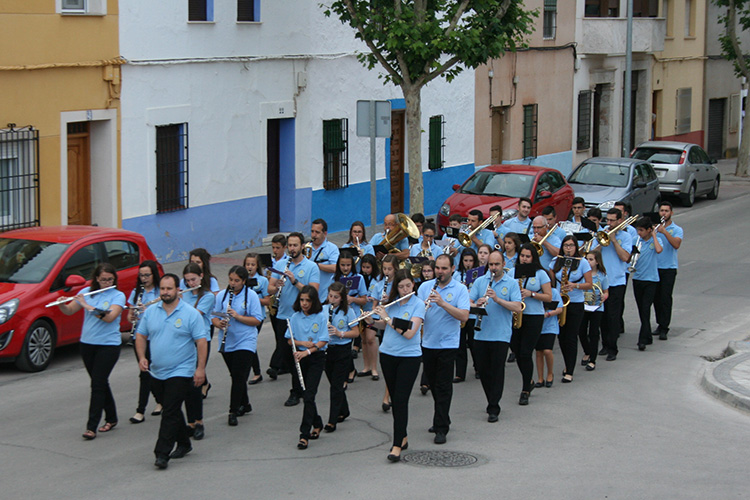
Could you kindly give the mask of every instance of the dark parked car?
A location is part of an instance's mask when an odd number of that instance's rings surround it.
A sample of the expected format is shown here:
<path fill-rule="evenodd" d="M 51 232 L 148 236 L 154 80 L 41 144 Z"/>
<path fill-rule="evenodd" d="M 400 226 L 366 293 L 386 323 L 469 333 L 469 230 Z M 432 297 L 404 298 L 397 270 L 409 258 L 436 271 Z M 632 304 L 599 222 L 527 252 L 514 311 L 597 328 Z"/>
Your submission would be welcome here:
<path fill-rule="evenodd" d="M 718 197 L 720 182 L 720 175 L 715 163 L 699 145 L 689 143 L 662 141 L 649 141 L 639 145 L 631 152 L 631 157 L 647 161 L 651 163 L 659 178 L 661 194 L 665 197 L 670 196 L 679 197 L 683 205 L 689 207 L 693 205 L 696 196 L 705 195 L 712 200 Z"/>
<path fill-rule="evenodd" d="M 633 214 L 654 211 L 658 211 L 658 205 L 660 200 L 659 181 L 651 165 L 647 162 L 640 160 L 628 158 L 612 158 L 594 157 L 584 161 L 569 175 L 568 182 L 575 191 L 576 196 L 583 197 L 588 208 L 599 206 L 603 211 L 613 207 L 615 202 L 620 201 L 632 204 Z"/>
<path fill-rule="evenodd" d="M 456 213 L 465 218 L 472 209 L 480 209 L 485 217 L 489 215 L 489 209 L 494 205 L 502 206 L 504 212 L 517 209 L 519 197 L 529 197 L 533 202 L 530 216 L 540 215 L 545 206 L 554 206 L 558 220 L 565 220 L 570 212 L 574 195 L 573 190 L 565 180 L 564 176 L 557 170 L 538 166 L 505 164 L 485 167 L 476 172 L 461 185 L 455 184 L 453 188 L 455 192 L 444 202 L 438 214 L 437 221 L 441 235 L 449 224 L 449 216 Z"/>
<path fill-rule="evenodd" d="M 65 296 L 73 296 L 90 283 L 94 267 L 103 262 L 109 262 L 116 268 L 118 277 L 118 289 L 128 296 L 136 284 L 139 264 L 145 260 L 156 260 L 142 235 L 129 231 L 87 226 L 62 226 L 58 227 L 37 227 L 10 231 L 0 234 L 0 361 L 14 360 L 19 368 L 26 371 L 37 371 L 45 369 L 51 361 L 56 347 L 78 342 L 80 337 L 83 315 L 79 313 L 71 316 L 65 316 L 58 307 L 45 307 L 45 305 Z M 121 320 L 121 331 L 130 328 L 125 311 Z"/>

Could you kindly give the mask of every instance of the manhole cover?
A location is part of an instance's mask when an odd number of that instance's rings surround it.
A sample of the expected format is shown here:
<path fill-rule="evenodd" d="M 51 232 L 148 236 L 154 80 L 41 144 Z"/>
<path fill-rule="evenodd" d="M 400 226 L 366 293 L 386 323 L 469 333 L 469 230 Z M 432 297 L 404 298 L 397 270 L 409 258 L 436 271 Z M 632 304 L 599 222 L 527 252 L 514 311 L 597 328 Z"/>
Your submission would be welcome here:
<path fill-rule="evenodd" d="M 477 457 L 466 453 L 446 451 L 425 451 L 423 452 L 412 452 L 404 454 L 403 460 L 408 463 L 419 465 L 439 467 L 457 467 L 473 465 L 479 461 Z"/>

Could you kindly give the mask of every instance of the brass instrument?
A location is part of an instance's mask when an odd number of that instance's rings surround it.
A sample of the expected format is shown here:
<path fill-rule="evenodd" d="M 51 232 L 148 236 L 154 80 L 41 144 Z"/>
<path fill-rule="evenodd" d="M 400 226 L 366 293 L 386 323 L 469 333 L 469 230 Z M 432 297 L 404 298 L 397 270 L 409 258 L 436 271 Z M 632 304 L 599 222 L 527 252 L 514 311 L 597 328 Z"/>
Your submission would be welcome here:
<path fill-rule="evenodd" d="M 385 234 L 382 244 L 385 246 L 389 253 L 397 253 L 400 251 L 395 247 L 400 241 L 408 236 L 415 239 L 419 238 L 419 230 L 415 223 L 406 215 L 402 213 L 396 214 L 398 228 Z"/>
<path fill-rule="evenodd" d="M 357 266 L 361 258 L 362 253 L 362 249 L 360 245 L 359 237 L 355 237 L 355 241 L 356 241 L 355 247 L 357 250 L 357 254 L 353 260 L 353 266 Z"/>
<path fill-rule="evenodd" d="M 295 365 L 300 385 L 304 392 L 306 388 L 303 375 L 299 361 L 295 358 Z M 290 319 L 286 319 L 287 323 L 288 329 L 290 333 L 291 346 L 293 353 L 297 351 L 296 344 L 293 333 L 291 325 Z"/>
<path fill-rule="evenodd" d="M 56 306 L 75 300 L 75 296 L 71 297 L 64 297 L 57 300 L 53 302 L 46 304 L 45 307 L 49 307 Z M 87 296 L 96 294 L 115 288 L 115 285 L 113 285 L 108 287 L 88 292 L 83 294 L 83 296 Z"/>
<path fill-rule="evenodd" d="M 631 224 L 640 218 L 640 215 L 636 215 L 627 218 L 621 223 L 614 228 L 608 231 L 601 230 L 596 232 L 595 237 L 601 246 L 607 246 L 610 244 L 612 236 L 618 231 L 622 229 L 626 226 Z"/>
<path fill-rule="evenodd" d="M 306 258 L 310 259 L 312 256 L 313 248 L 313 244 L 311 240 L 310 242 L 308 242 L 303 246 L 302 253 Z"/>
<path fill-rule="evenodd" d="M 475 235 L 479 232 L 487 227 L 491 224 L 497 219 L 500 214 L 496 213 L 486 219 L 475 229 L 468 233 L 461 232 L 458 236 L 458 239 L 461 245 L 467 248 L 472 247 L 472 240 Z"/>
<path fill-rule="evenodd" d="M 600 298 L 603 294 L 603 291 L 599 285 L 593 282 L 592 286 L 592 290 L 588 290 L 584 291 L 584 304 L 591 306 L 596 305 L 596 302 L 600 300 Z"/>
<path fill-rule="evenodd" d="M 521 312 L 512 312 L 513 318 L 512 328 L 516 329 L 520 329 L 522 325 L 522 316 L 526 306 L 522 295 L 521 302 Z M 524 277 L 518 279 L 519 289 L 523 289 L 523 283 Z"/>
<path fill-rule="evenodd" d="M 551 228 L 548 228 L 547 233 L 539 242 L 531 241 L 530 242 L 537 252 L 540 257 L 544 254 L 544 249 L 543 244 L 549 236 L 553 233 L 556 226 L 552 226 Z"/>
<path fill-rule="evenodd" d="M 627 269 L 628 273 L 632 273 L 636 271 L 636 267 L 640 256 L 640 252 L 642 247 L 642 241 L 639 241 L 636 246 L 637 252 L 633 253 L 629 267 Z"/>
<path fill-rule="evenodd" d="M 562 312 L 559 316 L 558 320 L 561 327 L 566 324 L 567 308 L 570 303 L 570 298 L 567 292 L 563 291 L 563 287 L 568 284 L 569 280 L 569 271 L 572 264 L 572 260 L 570 258 L 566 258 L 561 273 L 560 287 L 561 289 L 560 293 L 562 301 Z"/>
<path fill-rule="evenodd" d="M 581 256 L 585 258 L 587 254 L 591 251 L 591 246 L 592 248 L 595 237 L 594 239 L 593 237 L 587 241 L 580 250 L 580 252 Z"/>

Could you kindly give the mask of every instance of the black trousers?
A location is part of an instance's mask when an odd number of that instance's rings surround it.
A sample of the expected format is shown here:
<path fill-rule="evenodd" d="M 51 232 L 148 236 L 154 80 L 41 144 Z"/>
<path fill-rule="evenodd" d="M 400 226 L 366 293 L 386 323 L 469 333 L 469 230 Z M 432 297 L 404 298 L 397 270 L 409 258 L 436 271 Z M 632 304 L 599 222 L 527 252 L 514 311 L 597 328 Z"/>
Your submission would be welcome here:
<path fill-rule="evenodd" d="M 475 319 L 469 319 L 461 330 L 459 347 L 456 357 L 456 363 L 455 376 L 465 380 L 467 371 L 468 361 L 468 354 L 467 350 L 471 351 L 475 369 L 476 371 L 476 363 L 473 350 L 474 340 L 474 331 Z"/>
<path fill-rule="evenodd" d="M 641 323 L 638 340 L 638 344 L 642 344 L 647 345 L 652 343 L 651 314 L 651 308 L 653 304 L 657 288 L 657 282 L 634 280 L 633 281 L 633 291 L 639 314 L 639 318 Z"/>
<path fill-rule="evenodd" d="M 330 385 L 330 407 L 328 423 L 335 426 L 340 415 L 344 415 L 348 416 L 350 412 L 344 386 L 349 374 L 350 370 L 352 344 L 349 342 L 342 345 L 329 345 L 326 352 L 325 361 L 325 372 Z"/>
<path fill-rule="evenodd" d="M 452 382 L 454 371 L 455 360 L 458 349 L 433 349 L 422 347 L 423 355 L 424 369 L 434 402 L 433 427 L 437 433 L 447 434 L 451 423 L 449 415 L 452 398 L 453 386 Z"/>
<path fill-rule="evenodd" d="M 404 439 L 408 436 L 408 405 L 410 396 L 421 365 L 421 357 L 401 357 L 388 355 L 381 352 L 379 357 L 383 376 L 391 398 L 393 419 L 393 446 L 401 447 Z"/>
<path fill-rule="evenodd" d="M 85 367 L 90 377 L 90 384 L 91 390 L 88 417 L 86 429 L 96 433 L 103 411 L 105 415 L 105 422 L 114 423 L 118 421 L 115 401 L 108 380 L 110 374 L 119 358 L 121 346 L 97 345 L 80 343 L 80 353 Z"/>
<path fill-rule="evenodd" d="M 609 294 L 608 298 L 605 303 L 601 327 L 602 339 L 602 344 L 610 354 L 616 355 L 618 352 L 617 342 L 620 331 L 620 322 L 623 316 L 625 285 L 610 286 L 608 290 Z"/>
<path fill-rule="evenodd" d="M 567 308 L 565 325 L 560 327 L 558 340 L 565 365 L 565 373 L 569 375 L 573 375 L 576 365 L 578 349 L 578 339 L 581 322 L 583 318 L 584 308 L 583 302 L 577 303 L 570 302 Z"/>
<path fill-rule="evenodd" d="M 500 402 L 504 388 L 505 368 L 507 353 L 510 343 L 501 341 L 487 341 L 475 340 L 473 355 L 478 368 L 480 379 L 487 401 L 487 405 L 486 409 L 487 413 L 496 415 L 500 413 Z"/>
<path fill-rule="evenodd" d="M 262 374 L 260 366 L 259 357 L 259 352 L 258 354 L 257 349 L 256 347 L 256 352 L 252 362 L 252 371 L 256 376 Z M 262 320 L 260 324 L 257 328 L 259 334 L 265 320 Z"/>
<path fill-rule="evenodd" d="M 232 382 L 231 387 L 230 398 L 229 413 L 237 413 L 241 406 L 247 407 L 249 403 L 247 388 L 247 384 L 252 364 L 252 359 L 256 354 L 249 350 L 239 350 L 235 351 L 222 353 L 226 365 L 229 371 Z"/>
<path fill-rule="evenodd" d="M 523 314 L 522 319 L 522 325 L 520 329 L 514 329 L 511 338 L 510 347 L 516 358 L 516 362 L 522 377 L 522 391 L 526 392 L 530 392 L 534 384 L 533 377 L 533 370 L 534 366 L 532 356 L 541 333 L 544 317 L 544 315 L 531 315 Z"/>
<path fill-rule="evenodd" d="M 139 371 L 139 388 L 138 403 L 136 413 L 144 414 L 148 403 L 149 395 L 153 393 L 151 386 L 151 377 L 150 372 Z M 147 342 L 146 359 L 150 360 L 150 346 Z M 136 356 L 136 360 L 139 361 L 134 345 L 133 349 Z M 157 405 L 159 402 L 157 399 Z"/>
<path fill-rule="evenodd" d="M 311 355 L 304 357 L 300 362 L 301 367 L 306 387 L 302 394 L 304 404 L 302 420 L 300 427 L 300 438 L 309 440 L 312 427 L 319 429 L 323 427 L 322 419 L 318 413 L 315 399 L 319 385 L 325 366 L 325 352 L 317 351 Z M 291 375 L 294 380 L 298 379 L 296 372 Z"/>
<path fill-rule="evenodd" d="M 293 371 L 292 366 L 293 362 L 290 345 L 285 337 L 285 333 L 287 329 L 287 324 L 286 320 L 280 319 L 275 316 L 269 316 L 274 333 L 276 346 L 269 363 L 270 367 L 276 370 L 280 370 Z"/>
<path fill-rule="evenodd" d="M 188 435 L 184 416 L 181 409 L 183 402 L 193 388 L 193 379 L 189 377 L 173 377 L 165 380 L 151 379 L 154 390 L 163 406 L 158 437 L 154 450 L 156 457 L 169 456 L 175 444 L 190 447 L 190 440 Z"/>
<path fill-rule="evenodd" d="M 583 319 L 580 326 L 579 333 L 579 338 L 585 355 L 589 357 L 590 362 L 595 363 L 598 355 L 600 332 L 600 327 L 604 311 L 596 311 L 592 312 L 584 311 Z"/>
<path fill-rule="evenodd" d="M 658 269 L 659 276 L 654 303 L 654 307 L 657 325 L 660 331 L 667 333 L 671 322 L 672 309 L 673 303 L 673 291 L 677 273 L 677 269 Z"/>

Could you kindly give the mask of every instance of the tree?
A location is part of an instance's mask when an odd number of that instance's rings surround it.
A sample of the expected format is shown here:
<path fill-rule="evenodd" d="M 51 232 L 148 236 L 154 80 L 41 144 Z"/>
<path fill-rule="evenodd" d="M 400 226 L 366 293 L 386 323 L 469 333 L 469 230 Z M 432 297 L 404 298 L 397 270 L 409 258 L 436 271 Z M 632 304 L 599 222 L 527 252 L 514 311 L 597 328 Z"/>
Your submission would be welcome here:
<path fill-rule="evenodd" d="M 321 5 L 329 17 L 333 11 L 344 24 L 350 25 L 356 32 L 355 37 L 366 44 L 371 52 L 358 54 L 358 59 L 370 70 L 379 64 L 385 71 L 381 76 L 386 84 L 390 82 L 401 87 L 406 103 L 410 212 L 424 212 L 421 149 L 421 89 L 435 78 L 442 77 L 449 81 L 466 68 L 475 68 L 520 46 L 525 46 L 524 36 L 532 32 L 532 19 L 538 13 L 524 10 L 521 0 L 335 0 L 329 6 Z"/>
<path fill-rule="evenodd" d="M 744 31 L 750 29 L 750 0 L 713 0 L 717 6 L 727 8 L 726 14 L 719 18 L 725 27 L 725 32 L 719 38 L 725 58 L 734 63 L 735 73 L 739 76 L 745 77 L 750 82 L 750 58 L 742 49 L 737 31 L 738 25 Z M 745 124 L 742 129 L 742 135 L 735 175 L 744 177 L 748 176 L 748 167 L 750 163 L 750 124 Z M 744 108 L 744 115 L 748 116 L 748 103 L 746 98 Z"/>

